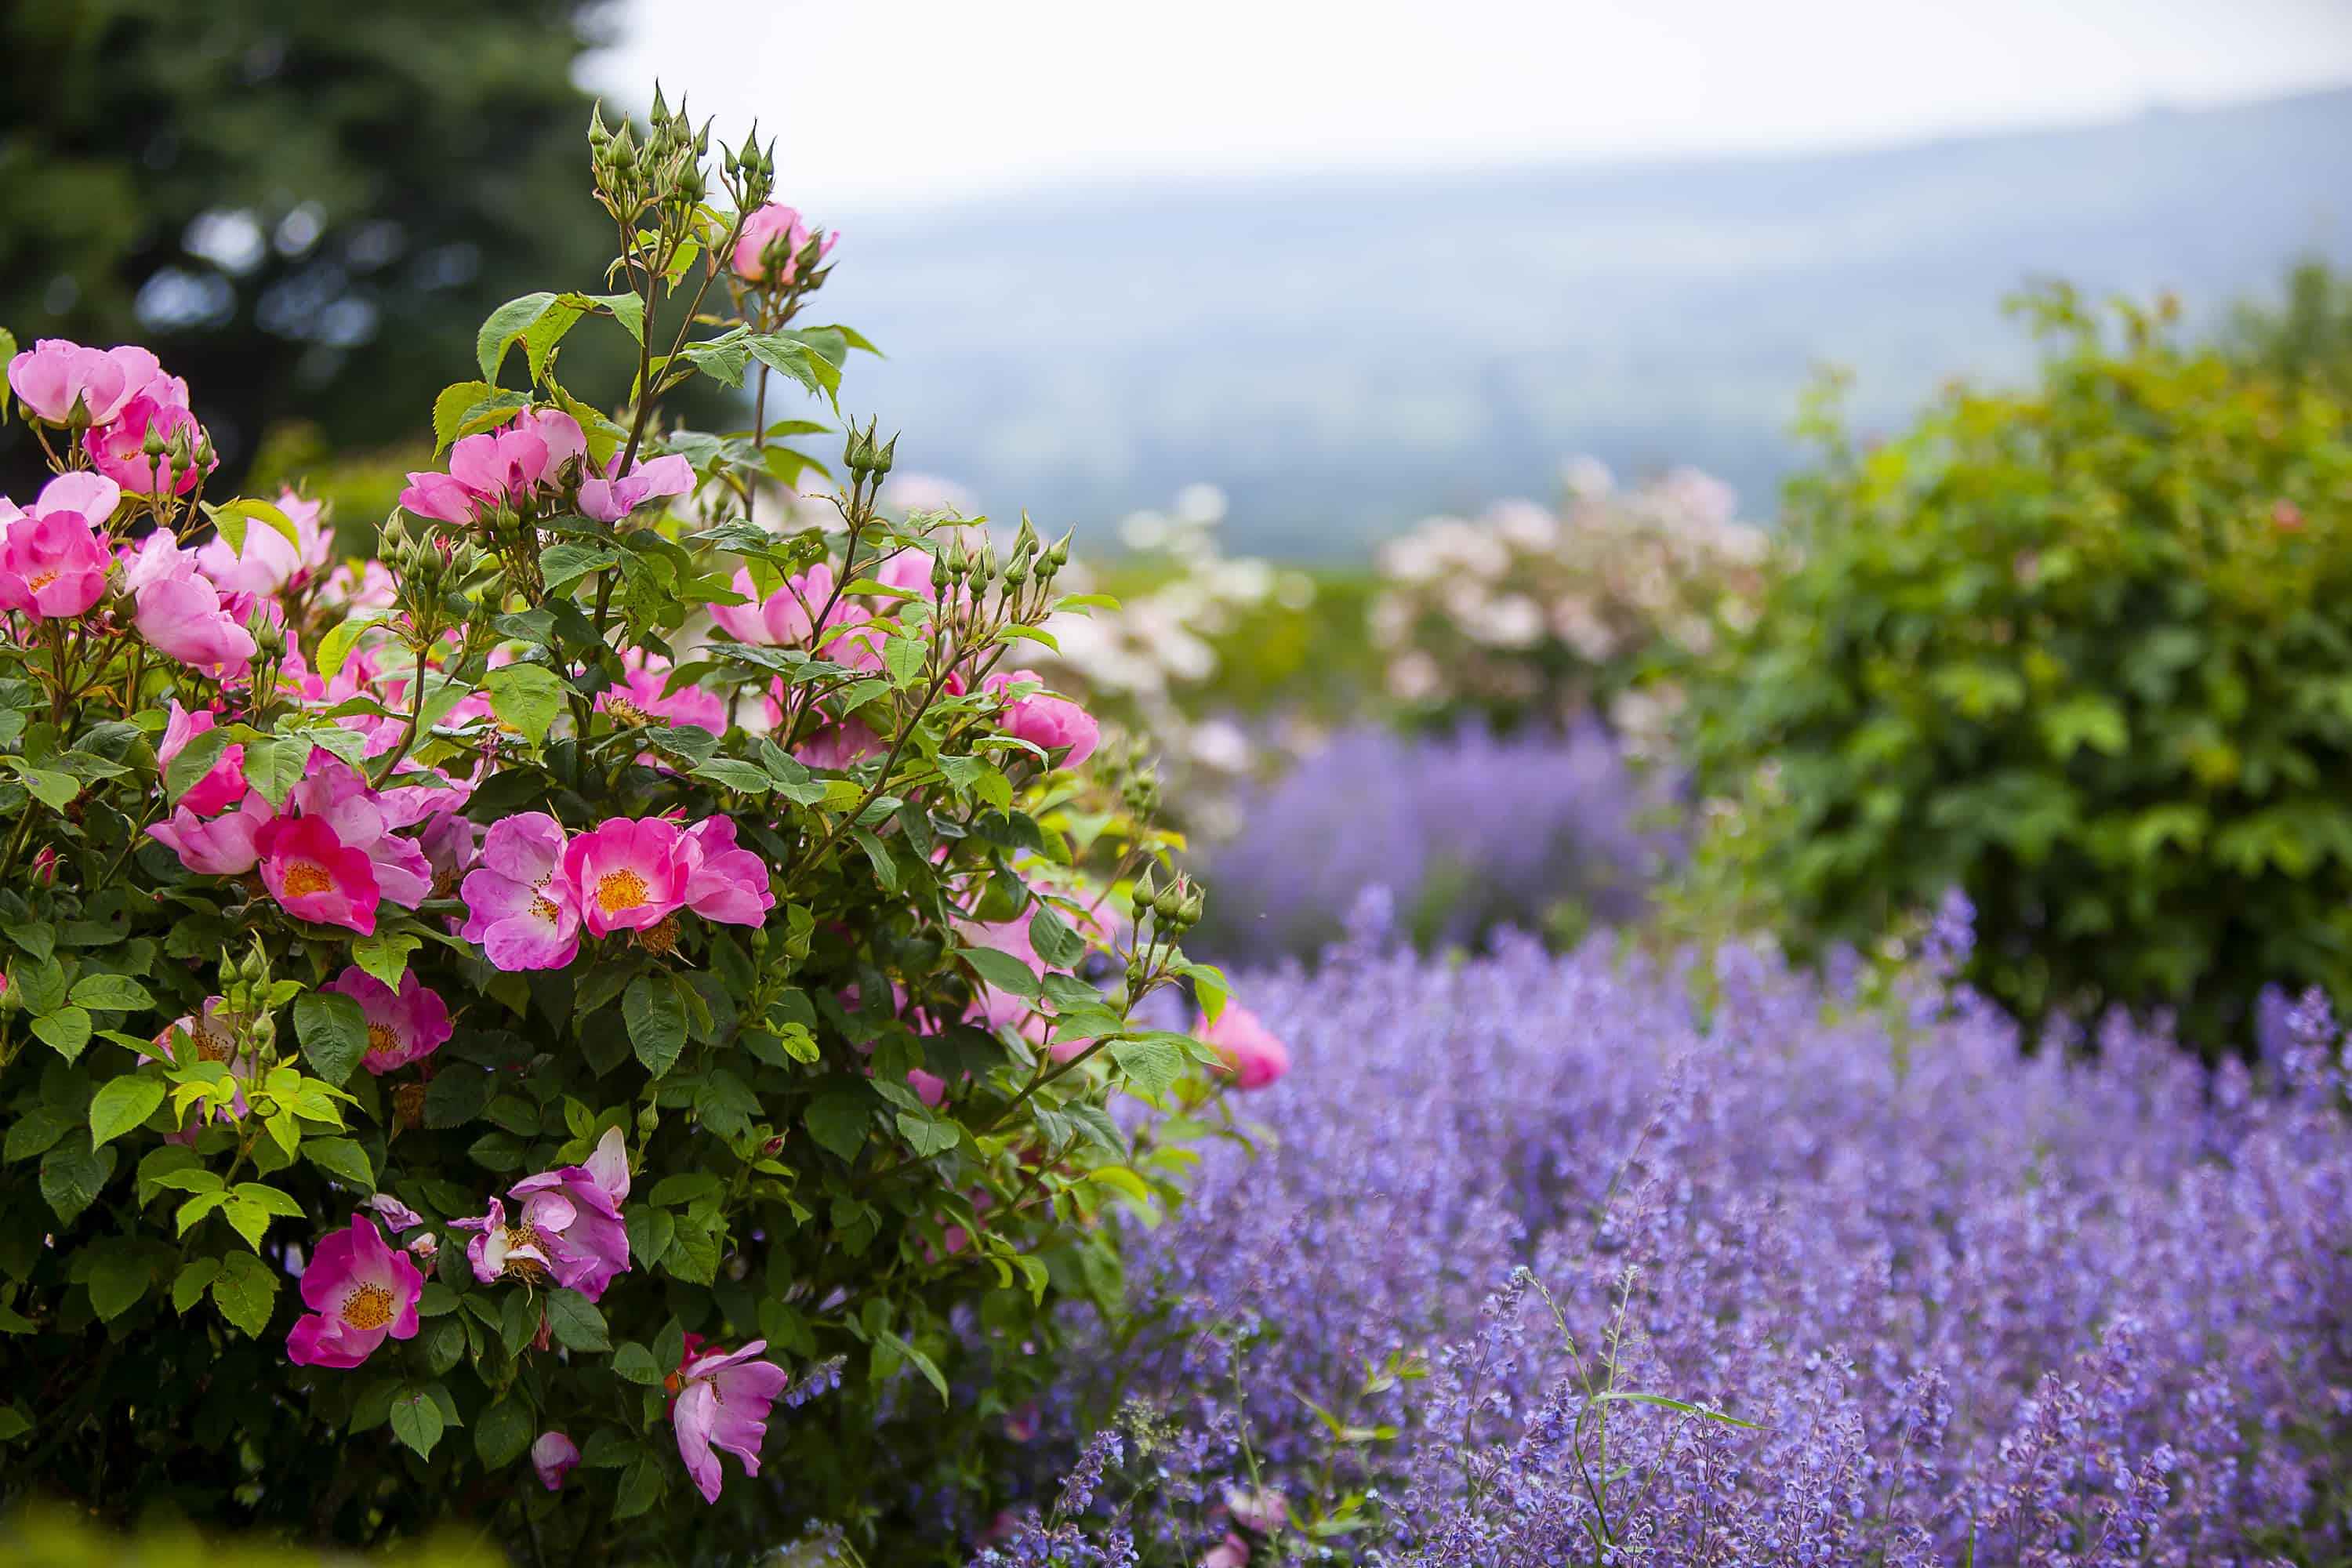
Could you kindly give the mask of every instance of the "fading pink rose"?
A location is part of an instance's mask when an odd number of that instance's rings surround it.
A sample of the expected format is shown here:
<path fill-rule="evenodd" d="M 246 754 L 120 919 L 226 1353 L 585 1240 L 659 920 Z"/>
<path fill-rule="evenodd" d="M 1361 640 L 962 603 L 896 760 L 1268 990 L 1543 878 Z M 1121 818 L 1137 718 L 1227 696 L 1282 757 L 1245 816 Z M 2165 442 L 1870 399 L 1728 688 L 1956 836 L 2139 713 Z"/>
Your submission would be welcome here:
<path fill-rule="evenodd" d="M 469 913 L 460 933 L 465 940 L 480 943 L 493 967 L 509 972 L 565 968 L 577 954 L 580 914 L 572 887 L 559 875 L 567 839 L 562 826 L 547 813 L 523 813 L 492 824 L 482 844 L 479 865 L 467 875 L 460 890 Z"/>
<path fill-rule="evenodd" d="M 714 623 L 741 642 L 768 647 L 797 646 L 812 637 L 814 616 L 823 612 L 835 592 L 835 576 L 828 563 L 820 563 L 787 579 L 772 593 L 762 596 L 748 569 L 738 568 L 731 586 L 750 602 L 743 605 L 711 605 L 709 612 Z M 838 624 L 844 617 L 843 607 L 836 605 L 826 624 Z"/>
<path fill-rule="evenodd" d="M 1228 1002 L 1213 1026 L 1203 1014 L 1197 1019 L 1194 1033 L 1218 1052 L 1239 1089 L 1252 1090 L 1268 1086 L 1286 1075 L 1291 1066 L 1288 1049 L 1250 1010 Z"/>
<path fill-rule="evenodd" d="M 855 718 L 823 724 L 794 746 L 793 753 L 796 760 L 812 768 L 831 771 L 846 771 L 859 762 L 884 755 L 887 750 L 871 728 Z"/>
<path fill-rule="evenodd" d="M 685 1356 L 676 1375 L 678 1392 L 671 1406 L 671 1417 L 682 1462 L 707 1502 L 715 1502 L 722 1490 L 722 1471 L 715 1450 L 722 1449 L 740 1458 L 747 1477 L 760 1473 L 760 1452 L 772 1405 L 790 1381 L 783 1368 L 753 1358 L 765 1349 L 765 1340 L 754 1341 L 731 1353 L 705 1351 L 700 1336 L 688 1334 Z"/>
<path fill-rule="evenodd" d="M 1251 1557 L 1248 1542 L 1238 1535 L 1228 1532 L 1220 1542 L 1202 1558 L 1202 1568 L 1245 1568 Z"/>
<path fill-rule="evenodd" d="M 121 494 L 113 480 L 83 471 L 53 477 L 44 487 L 29 512 L 0 500 L 0 606 L 44 618 L 73 618 L 87 613 L 103 595 L 112 559 L 101 539 Z"/>
<path fill-rule="evenodd" d="M 625 476 L 615 477 L 621 457 L 617 451 L 600 472 L 591 466 L 579 489 L 579 509 L 583 515 L 604 522 L 617 522 L 651 500 L 689 494 L 696 485 L 692 464 L 683 456 L 672 455 L 636 463 Z"/>
<path fill-rule="evenodd" d="M 419 516 L 464 525 L 502 504 L 525 507 L 541 486 L 559 483 L 565 463 L 585 456 L 585 437 L 575 419 L 559 410 L 522 410 L 513 422 L 501 428 L 464 437 L 451 447 L 448 472 L 411 472 L 398 504 Z"/>
<path fill-rule="evenodd" d="M 321 989 L 344 995 L 360 1005 L 365 1016 L 369 1047 L 360 1064 L 370 1073 L 380 1077 L 430 1056 L 453 1034 L 448 1009 L 439 994 L 424 985 L 413 969 L 404 972 L 397 994 L 380 978 L 353 964 Z"/>
<path fill-rule="evenodd" d="M 310 1255 L 299 1284 L 302 1300 L 310 1310 L 289 1331 L 289 1358 L 297 1364 L 347 1369 L 362 1365 L 387 1337 L 406 1341 L 416 1335 L 423 1276 L 406 1255 L 388 1246 L 374 1224 L 355 1213 L 348 1228 L 323 1237 Z"/>
<path fill-rule="evenodd" d="M 141 636 L 161 653 L 208 673 L 223 677 L 249 664 L 258 647 L 251 633 L 224 602 L 217 588 L 195 571 L 195 552 L 181 549 L 170 531 L 159 527 L 147 535 L 124 561 L 124 586 L 134 597 L 134 623 Z"/>
<path fill-rule="evenodd" d="M 123 406 L 113 421 L 90 428 L 83 437 L 83 447 L 99 471 L 128 491 L 139 495 L 185 494 L 194 489 L 203 476 L 219 465 L 189 405 L 186 384 L 179 377 L 158 376 Z M 176 460 L 169 454 L 150 457 L 144 449 L 150 433 L 164 442 L 184 441 L 189 455 Z"/>
<path fill-rule="evenodd" d="M 1006 701 L 999 720 L 1006 732 L 1037 746 L 1050 755 L 1066 750 L 1059 765 L 1075 768 L 1083 764 L 1099 744 L 1099 725 L 1093 716 L 1075 701 L 1041 690 Z M 1014 685 L 1044 685 L 1043 678 L 1032 669 L 989 674 L 982 682 L 982 689 L 1003 697 Z"/>
<path fill-rule="evenodd" d="M 281 492 L 277 504 L 296 530 L 294 542 L 263 521 L 247 519 L 242 548 L 232 548 L 225 538 L 216 537 L 195 549 L 195 568 L 224 594 L 247 594 L 268 596 L 304 585 L 327 566 L 332 540 L 320 527 L 320 504 L 288 490 Z"/>
<path fill-rule="evenodd" d="M 697 914 L 719 922 L 751 926 L 761 925 L 774 903 L 767 865 L 754 853 L 737 846 L 737 826 L 732 819 L 724 816 L 708 818 L 687 830 L 681 839 L 681 850 L 690 862 L 684 901 Z"/>
<path fill-rule="evenodd" d="M 731 257 L 735 273 L 751 283 L 770 282 L 784 287 L 796 281 L 800 254 L 809 244 L 812 233 L 795 208 L 771 202 L 755 210 L 746 219 Z M 838 233 L 825 234 L 819 250 L 819 260 L 830 255 L 839 238 Z"/>
<path fill-rule="evenodd" d="M 724 734 L 728 725 L 727 706 L 719 696 L 691 682 L 670 693 L 665 690 L 673 668 L 667 659 L 633 648 L 624 653 L 625 685 L 598 694 L 595 708 L 636 721 L 651 719 L 701 728 L 714 734 Z"/>
<path fill-rule="evenodd" d="M 216 762 L 199 781 L 182 795 L 175 805 L 201 817 L 214 816 L 240 801 L 248 789 L 242 774 L 244 747 L 233 742 L 223 748 Z M 217 727 L 215 715 L 209 710 L 187 710 L 175 698 L 170 704 L 165 732 L 156 750 L 159 766 L 167 770 L 192 740 Z"/>
<path fill-rule="evenodd" d="M 176 807 L 168 822 L 150 825 L 146 834 L 173 851 L 188 869 L 203 875 L 237 876 L 252 870 L 260 858 L 259 836 L 278 817 L 258 792 L 247 792 L 235 809 L 209 820 L 200 818 L 184 804 Z"/>
<path fill-rule="evenodd" d="M 544 1488 L 551 1491 L 560 1490 L 568 1473 L 581 1462 L 581 1452 L 566 1434 L 559 1431 L 550 1431 L 541 1435 L 531 1446 L 530 1456 L 534 1468 Z"/>
<path fill-rule="evenodd" d="M 124 406 L 160 374 L 160 364 L 150 352 L 130 344 L 105 351 L 84 347 L 65 340 L 47 339 L 13 356 L 6 370 L 9 385 L 33 418 L 51 426 L 103 425 L 115 419 Z"/>
<path fill-rule="evenodd" d="M 619 1207 L 631 1189 L 625 1147 L 619 1129 L 608 1129 L 584 1163 L 542 1173 L 516 1183 L 507 1194 L 519 1202 L 514 1220 L 508 1222 L 504 1201 L 493 1198 L 485 1216 L 453 1221 L 453 1227 L 476 1232 L 467 1252 L 478 1281 L 488 1285 L 510 1277 L 576 1289 L 592 1301 L 599 1300 L 612 1279 L 630 1268 L 629 1246 Z"/>

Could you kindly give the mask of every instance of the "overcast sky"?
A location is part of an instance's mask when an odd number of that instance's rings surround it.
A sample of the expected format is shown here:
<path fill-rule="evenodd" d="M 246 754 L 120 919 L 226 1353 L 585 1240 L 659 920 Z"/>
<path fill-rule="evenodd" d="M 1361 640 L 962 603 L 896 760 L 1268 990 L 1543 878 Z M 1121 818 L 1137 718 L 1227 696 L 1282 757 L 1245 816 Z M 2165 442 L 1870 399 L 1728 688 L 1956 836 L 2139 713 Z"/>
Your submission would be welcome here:
<path fill-rule="evenodd" d="M 2155 104 L 2198 105 L 2352 81 L 2352 0 L 1559 0 L 1548 5 L 1494 0 L 1184 0 L 1181 5 L 1075 0 L 622 0 L 619 46 L 593 58 L 585 72 L 592 89 L 641 107 L 656 77 L 731 134 L 753 115 L 777 135 L 783 190 L 803 207 L 851 212 L 953 200 L 1076 178 L 1498 163 L 1863 145 L 1954 131 L 2113 117 Z"/>

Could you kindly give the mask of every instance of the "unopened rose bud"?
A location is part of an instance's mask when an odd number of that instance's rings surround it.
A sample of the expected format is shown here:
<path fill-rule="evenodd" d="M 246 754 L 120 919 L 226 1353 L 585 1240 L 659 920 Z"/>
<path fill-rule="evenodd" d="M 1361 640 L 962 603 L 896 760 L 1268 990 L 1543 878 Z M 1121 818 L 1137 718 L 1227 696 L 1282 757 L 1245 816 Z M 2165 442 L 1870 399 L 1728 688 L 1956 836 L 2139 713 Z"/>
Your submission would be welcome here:
<path fill-rule="evenodd" d="M 649 1103 L 642 1108 L 636 1119 L 636 1127 L 641 1141 L 651 1138 L 658 1129 L 659 1121 L 658 1110 L 655 1105 Z"/>
<path fill-rule="evenodd" d="M 1153 908 L 1157 893 L 1148 868 L 1136 883 L 1130 897 L 1131 917 L 1139 921 L 1148 909 Z"/>

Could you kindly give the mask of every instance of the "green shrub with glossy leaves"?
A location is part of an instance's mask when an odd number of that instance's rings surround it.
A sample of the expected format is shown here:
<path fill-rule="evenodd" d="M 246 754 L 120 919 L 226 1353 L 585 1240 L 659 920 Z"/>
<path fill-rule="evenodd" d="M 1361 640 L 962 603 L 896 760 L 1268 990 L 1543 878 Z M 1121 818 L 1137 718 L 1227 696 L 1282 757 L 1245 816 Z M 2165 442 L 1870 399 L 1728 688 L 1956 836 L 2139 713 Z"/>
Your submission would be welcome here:
<path fill-rule="evenodd" d="M 1886 443 L 1857 448 L 1824 418 L 1825 460 L 1790 488 L 1781 564 L 1753 629 L 1732 639 L 1693 686 L 1690 751 L 1718 805 L 1705 864 L 1725 893 L 1783 926 L 1799 947 L 1876 935 L 1958 887 L 1975 903 L 1979 936 L 1968 978 L 2030 1021 L 2111 1004 L 2181 1009 L 2205 1039 L 2244 1030 L 2260 984 L 2318 984 L 2352 996 L 2352 439 L 2347 406 L 2310 379 L 2293 385 L 2179 340 L 2169 307 L 2097 313 L 2059 288 L 2023 303 L 2049 348 L 2037 384 L 2012 393 L 1959 388 Z"/>

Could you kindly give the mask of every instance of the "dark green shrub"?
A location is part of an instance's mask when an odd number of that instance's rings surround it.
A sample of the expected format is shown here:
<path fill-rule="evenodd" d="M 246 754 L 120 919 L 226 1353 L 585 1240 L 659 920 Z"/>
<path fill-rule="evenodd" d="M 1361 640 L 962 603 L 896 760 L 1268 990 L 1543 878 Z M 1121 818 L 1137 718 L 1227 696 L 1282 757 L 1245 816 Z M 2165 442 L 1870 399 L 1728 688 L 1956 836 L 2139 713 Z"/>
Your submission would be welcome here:
<path fill-rule="evenodd" d="M 1759 620 L 1695 681 L 1689 742 L 1708 793 L 1737 800 L 1712 837 L 1712 868 L 1803 947 L 1872 935 L 1958 886 L 1975 902 L 1980 939 L 1968 977 L 2030 1021 L 2111 1003 L 2185 1009 L 2201 1037 L 2245 1027 L 2253 994 L 2268 981 L 2352 993 L 2352 458 L 2345 405 L 2311 380 L 2296 386 L 2177 340 L 2170 311 L 2116 308 L 2112 330 L 2062 288 L 2024 305 L 2050 349 L 2036 386 L 2013 394 L 1957 389 L 1892 441 L 1858 450 L 1825 420 L 1826 460 L 1791 487 L 1784 561 Z"/>

